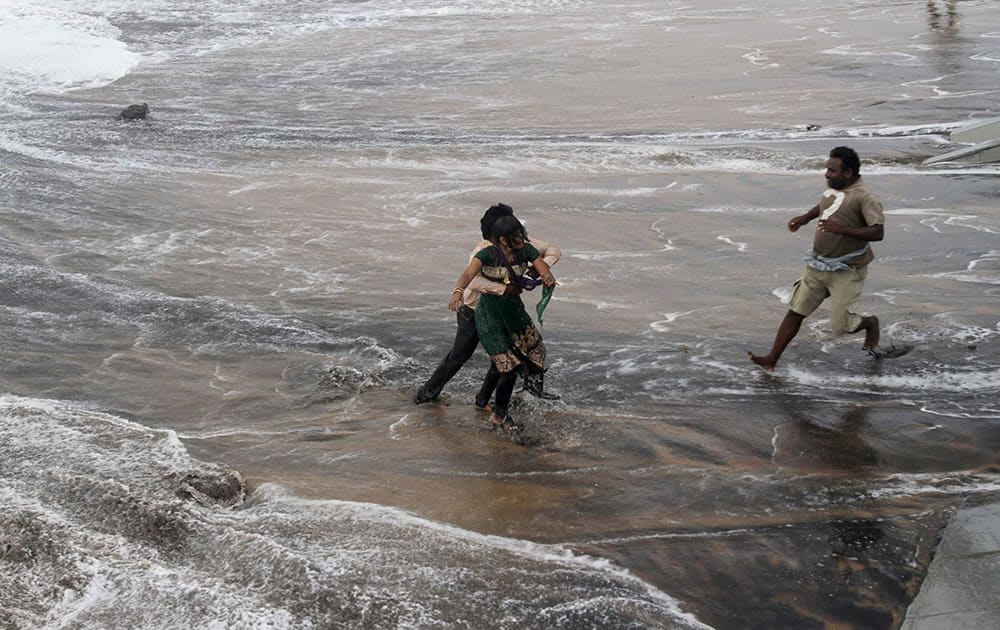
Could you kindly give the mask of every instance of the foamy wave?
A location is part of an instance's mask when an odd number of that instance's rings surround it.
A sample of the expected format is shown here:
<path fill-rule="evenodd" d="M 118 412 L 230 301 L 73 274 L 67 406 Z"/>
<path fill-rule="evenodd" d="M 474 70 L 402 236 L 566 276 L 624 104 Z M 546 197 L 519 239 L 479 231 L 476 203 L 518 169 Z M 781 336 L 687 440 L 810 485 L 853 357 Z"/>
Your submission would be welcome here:
<path fill-rule="evenodd" d="M 944 409 L 944 403 L 940 403 L 941 406 L 923 405 L 920 409 L 921 412 L 933 415 L 945 417 L 967 419 L 1000 419 L 1000 409 L 995 409 L 985 408 L 976 412 L 969 411 L 964 407 L 953 402 L 952 409 Z"/>
<path fill-rule="evenodd" d="M 688 212 L 702 213 L 721 214 L 729 215 L 736 214 L 754 214 L 777 213 L 793 213 L 794 211 L 786 207 L 745 207 L 723 206 L 709 206 L 711 207 L 690 208 Z"/>
<path fill-rule="evenodd" d="M 649 324 L 650 328 L 657 332 L 669 332 L 673 323 L 683 317 L 707 311 L 711 311 L 730 308 L 727 304 L 709 307 L 701 308 L 680 312 L 660 313 L 663 319 L 654 321 Z"/>
<path fill-rule="evenodd" d="M 104 18 L 79 12 L 67 11 L 40 3 L 0 0 L 0 39 L 4 44 L 0 49 L 0 77 L 4 82 L 24 92 L 43 91 L 58 92 L 77 88 L 96 87 L 110 83 L 125 75 L 142 61 L 141 56 L 129 50 L 126 44 L 118 40 L 120 32 Z"/>
<path fill-rule="evenodd" d="M 793 293 L 793 288 L 789 286 L 784 286 L 773 289 L 771 292 L 775 297 L 777 297 L 782 304 L 789 304 Z"/>
<path fill-rule="evenodd" d="M 129 627 L 337 627 L 341 626 L 404 627 L 450 626 L 458 620 L 489 620 L 499 611 L 510 627 L 545 628 L 567 623 L 584 627 L 706 627 L 680 608 L 676 600 L 607 560 L 575 553 L 565 547 L 479 534 L 380 505 L 331 500 L 301 500 L 277 486 L 264 484 L 245 502 L 238 474 L 191 459 L 173 432 L 156 430 L 73 403 L 0 395 L 0 531 L 5 563 L 16 568 L 0 596 L 0 607 L 27 628 L 59 624 L 112 628 Z M 613 597 L 615 606 L 600 605 Z"/>
<path fill-rule="evenodd" d="M 926 369 L 910 374 L 873 375 L 855 376 L 823 374 L 814 373 L 792 367 L 788 369 L 788 374 L 802 385 L 863 391 L 882 390 L 896 392 L 903 391 L 965 393 L 984 393 L 1000 391 L 1000 369 L 990 369 L 976 372 L 966 371 L 951 371 L 932 369 Z"/>
<path fill-rule="evenodd" d="M 879 499 L 886 498 L 915 496 L 926 494 L 938 494 L 961 495 L 980 493 L 992 493 L 1000 491 L 1000 476 L 983 474 L 941 474 L 927 473 L 925 474 L 895 474 L 886 479 L 883 487 L 870 489 L 867 493 L 870 497 Z"/>
<path fill-rule="evenodd" d="M 60 470 L 70 470 L 75 474 L 117 475 L 123 470 L 128 470 L 134 479 L 151 478 L 191 468 L 194 463 L 174 431 L 152 429 L 117 416 L 91 409 L 88 405 L 55 400 L 28 398 L 12 395 L 0 395 L 0 418 L 4 421 L 0 431 L 9 443 L 16 444 L 16 456 L 31 454 L 30 460 L 35 465 L 45 464 L 46 470 L 37 474 L 58 475 Z M 18 463 L 9 459 L 7 472 L 17 473 Z M 98 451 L 108 449 L 102 456 Z"/>
<path fill-rule="evenodd" d="M 966 270 L 933 274 L 931 277 L 948 278 L 963 282 L 1000 285 L 1000 251 L 993 250 L 970 262 Z"/>
<path fill-rule="evenodd" d="M 942 233 L 941 226 L 958 227 L 991 234 L 997 234 L 998 232 L 985 226 L 977 224 L 982 222 L 979 215 L 973 214 L 956 213 L 955 211 L 942 208 L 910 208 L 904 207 L 886 211 L 885 214 L 899 216 L 927 217 L 919 220 L 920 224 L 937 233 Z M 987 256 L 996 254 L 991 252 Z"/>
<path fill-rule="evenodd" d="M 298 524 L 296 529 L 310 531 L 317 524 L 346 520 L 363 529 L 378 525 L 390 531 L 401 530 L 436 545 L 439 538 L 458 557 L 469 551 L 485 557 L 499 556 L 513 558 L 495 569 L 504 574 L 508 562 L 521 566 L 517 573 L 532 581 L 533 565 L 539 564 L 549 571 L 556 569 L 601 582 L 607 581 L 621 585 L 616 597 L 629 608 L 652 606 L 668 619 L 692 628 L 708 628 L 691 615 L 684 612 L 674 598 L 639 579 L 605 559 L 575 553 L 563 545 L 544 545 L 525 540 L 481 534 L 443 523 L 431 521 L 394 508 L 371 504 L 331 500 L 311 500 L 290 496 L 279 486 L 264 483 L 256 494 L 267 499 L 262 512 L 251 508 L 250 519 L 268 518 L 278 506 L 282 517 Z M 583 600 L 571 599 L 560 605 L 588 614 L 590 606 L 603 598 L 600 594 Z M 310 552 L 310 556 L 323 559 L 331 556 L 330 551 L 317 548 Z M 442 574 L 441 578 L 451 581 L 455 578 Z M 468 566 L 463 571 L 475 571 L 474 567 Z"/>
<path fill-rule="evenodd" d="M 19 142 L 10 138 L 4 134 L 0 132 L 0 151 L 19 155 L 36 160 L 45 161 L 66 166 L 84 167 L 92 166 L 92 160 L 87 157 L 69 154 L 65 152 L 48 149 Z"/>
<path fill-rule="evenodd" d="M 742 253 L 746 251 L 749 247 L 748 243 L 740 241 L 736 241 L 732 240 L 729 236 L 725 235 L 717 235 L 717 240 L 732 246 L 736 247 L 737 251 Z"/>
<path fill-rule="evenodd" d="M 648 251 L 638 251 L 628 252 L 614 251 L 574 252 L 569 255 L 569 257 L 581 260 L 590 261 L 597 261 L 627 259 L 649 258 L 665 250 L 650 250 Z"/>
<path fill-rule="evenodd" d="M 892 339 L 909 343 L 916 343 L 946 339 L 958 344 L 975 344 L 984 342 L 1000 336 L 1000 321 L 992 327 L 988 327 L 963 323 L 960 315 L 949 313 L 944 313 L 935 316 L 929 320 L 903 320 L 891 323 L 884 331 L 885 336 Z"/>

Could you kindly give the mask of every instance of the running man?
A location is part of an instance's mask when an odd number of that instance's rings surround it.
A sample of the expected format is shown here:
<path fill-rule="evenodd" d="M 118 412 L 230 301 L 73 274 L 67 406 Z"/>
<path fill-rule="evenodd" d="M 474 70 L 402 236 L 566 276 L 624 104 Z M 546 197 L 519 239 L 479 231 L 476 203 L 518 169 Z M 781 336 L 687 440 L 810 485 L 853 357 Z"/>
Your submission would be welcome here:
<path fill-rule="evenodd" d="M 772 370 L 787 346 L 799 331 L 802 321 L 818 307 L 827 297 L 831 297 L 831 320 L 834 336 L 865 330 L 864 350 L 878 358 L 879 320 L 875 315 L 864 316 L 858 313 L 858 303 L 867 273 L 867 266 L 875 258 L 869 242 L 880 241 L 884 238 L 883 206 L 879 198 L 868 189 L 860 174 L 860 159 L 853 149 L 841 146 L 831 150 L 826 165 L 825 177 L 829 188 L 823 192 L 820 202 L 805 214 L 792 218 L 786 226 L 793 232 L 814 219 L 819 218 L 812 248 L 803 259 L 807 266 L 795 287 L 787 312 L 778 329 L 772 349 L 766 356 L 749 353 L 751 361 L 767 370 Z"/>

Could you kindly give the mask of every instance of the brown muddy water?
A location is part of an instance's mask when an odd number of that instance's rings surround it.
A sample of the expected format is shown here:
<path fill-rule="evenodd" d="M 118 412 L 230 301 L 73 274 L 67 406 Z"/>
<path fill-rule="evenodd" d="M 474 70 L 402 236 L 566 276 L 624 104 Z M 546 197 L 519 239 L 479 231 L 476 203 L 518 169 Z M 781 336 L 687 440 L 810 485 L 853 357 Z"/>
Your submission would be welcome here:
<path fill-rule="evenodd" d="M 375 1 L 245 5 L 238 12 L 222 3 L 99 3 L 84 9 L 27 2 L 0 18 L 0 34 L 32 55 L 1 51 L 0 332 L 0 627 L 553 628 L 895 628 L 918 589 L 944 523 L 955 509 L 1000 498 L 1000 224 L 997 165 L 922 165 L 924 158 L 954 148 L 948 132 L 999 111 L 1000 16 L 990 2 L 772 3 L 759 7 L 730 2 Z M 450 346 L 456 326 L 446 300 L 478 237 L 478 217 L 498 200 L 512 205 L 530 233 L 561 247 L 557 289 L 542 329 L 551 363 L 546 382 L 559 402 L 516 394 L 513 412 L 527 427 L 519 440 L 493 431 L 470 403 L 488 363 L 481 351 L 432 404 L 413 405 L 413 394 Z M 810 317 L 774 372 L 765 374 L 746 359 L 769 348 L 812 232 L 787 233 L 785 223 L 818 201 L 826 153 L 844 143 L 862 154 L 862 174 L 886 206 L 886 239 L 876 245 L 862 306 L 882 320 L 883 347 L 909 351 L 878 362 L 860 350 L 861 337 L 830 338 L 825 307 Z M 128 102 L 149 102 L 151 118 L 129 125 L 113 118 Z"/>

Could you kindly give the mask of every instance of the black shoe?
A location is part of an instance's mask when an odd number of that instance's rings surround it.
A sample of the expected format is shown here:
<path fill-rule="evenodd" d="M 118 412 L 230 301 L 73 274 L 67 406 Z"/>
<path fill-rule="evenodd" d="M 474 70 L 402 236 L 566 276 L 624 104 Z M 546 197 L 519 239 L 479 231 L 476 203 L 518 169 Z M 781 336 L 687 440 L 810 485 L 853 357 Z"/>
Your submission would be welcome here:
<path fill-rule="evenodd" d="M 528 392 L 540 399 L 547 400 L 561 400 L 561 396 L 550 392 L 541 391 L 537 392 Z"/>
<path fill-rule="evenodd" d="M 524 376 L 524 381 L 523 390 L 536 397 L 545 400 L 559 400 L 562 398 L 558 395 L 544 391 L 544 373 L 530 374 Z"/>
<path fill-rule="evenodd" d="M 513 433 L 524 431 L 525 425 L 516 421 L 508 414 L 503 421 L 503 427 L 506 432 Z"/>
<path fill-rule="evenodd" d="M 492 414 L 492 428 L 507 433 L 517 433 L 521 431 L 525 428 L 523 424 L 516 422 L 508 412 L 502 419 L 495 413 Z"/>
<path fill-rule="evenodd" d="M 414 399 L 414 403 L 418 405 L 433 401 L 437 397 L 435 396 L 429 397 L 425 394 L 423 388 L 417 391 Z"/>

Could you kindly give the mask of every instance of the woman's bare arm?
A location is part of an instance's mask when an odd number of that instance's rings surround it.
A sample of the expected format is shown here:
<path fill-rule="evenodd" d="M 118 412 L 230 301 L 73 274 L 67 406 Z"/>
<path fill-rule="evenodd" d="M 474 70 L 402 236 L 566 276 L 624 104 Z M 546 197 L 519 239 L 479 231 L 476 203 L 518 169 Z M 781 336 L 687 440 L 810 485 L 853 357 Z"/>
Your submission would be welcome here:
<path fill-rule="evenodd" d="M 475 276 L 479 274 L 483 266 L 481 261 L 477 258 L 473 258 L 467 267 L 458 278 L 456 285 L 448 304 L 449 309 L 456 312 L 462 303 L 464 290 L 469 284 Z"/>

